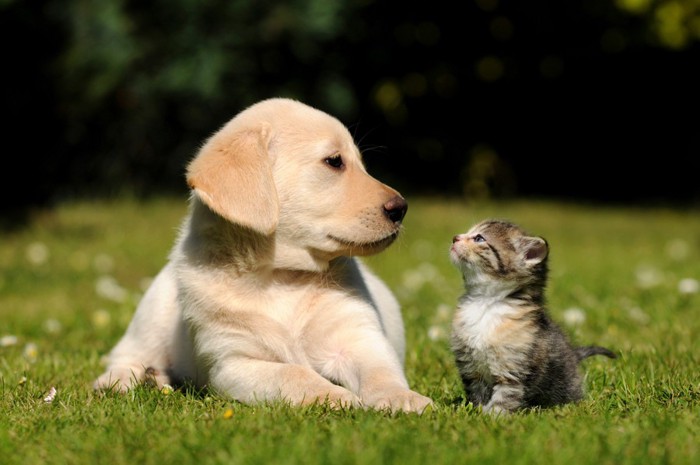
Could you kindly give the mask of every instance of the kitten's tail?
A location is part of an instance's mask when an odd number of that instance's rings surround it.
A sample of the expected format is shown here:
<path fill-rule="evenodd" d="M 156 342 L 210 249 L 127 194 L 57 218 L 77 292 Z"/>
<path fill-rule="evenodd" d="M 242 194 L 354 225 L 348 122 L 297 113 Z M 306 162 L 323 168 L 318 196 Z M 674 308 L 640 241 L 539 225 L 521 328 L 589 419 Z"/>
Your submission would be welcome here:
<path fill-rule="evenodd" d="M 591 356 L 598 355 L 603 355 L 613 359 L 617 358 L 617 354 L 606 348 L 592 345 L 593 346 L 589 346 L 577 347 L 575 350 L 578 360 L 579 361 Z"/>

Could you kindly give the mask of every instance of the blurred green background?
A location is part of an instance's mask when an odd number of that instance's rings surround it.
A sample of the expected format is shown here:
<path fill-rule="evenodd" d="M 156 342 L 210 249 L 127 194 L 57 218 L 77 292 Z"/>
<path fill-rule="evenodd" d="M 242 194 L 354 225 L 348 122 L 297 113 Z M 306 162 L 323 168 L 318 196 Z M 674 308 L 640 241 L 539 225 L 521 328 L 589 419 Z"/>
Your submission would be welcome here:
<path fill-rule="evenodd" d="M 0 40 L 2 50 L 3 159 L 10 169 L 3 184 L 2 211 L 14 223 L 31 209 L 78 197 L 185 193 L 184 167 L 206 137 L 250 103 L 272 96 L 294 97 L 337 116 L 355 134 L 371 173 L 406 194 L 436 193 L 474 198 L 553 197 L 599 202 L 697 204 L 700 200 L 700 136 L 698 114 L 700 3 L 696 0 L 567 0 L 512 2 L 497 0 L 398 2 L 363 0 L 217 1 L 51 0 L 0 0 Z"/>

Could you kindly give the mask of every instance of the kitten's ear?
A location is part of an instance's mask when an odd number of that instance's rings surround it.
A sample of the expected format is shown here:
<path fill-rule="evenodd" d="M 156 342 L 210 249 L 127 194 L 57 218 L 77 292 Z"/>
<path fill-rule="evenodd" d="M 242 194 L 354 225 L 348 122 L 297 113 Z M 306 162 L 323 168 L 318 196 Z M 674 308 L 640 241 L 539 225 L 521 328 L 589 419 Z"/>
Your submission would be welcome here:
<path fill-rule="evenodd" d="M 525 248 L 525 257 L 527 264 L 534 265 L 543 261 L 548 256 L 548 244 L 543 238 L 537 237 L 525 237 L 523 240 L 523 244 Z"/>

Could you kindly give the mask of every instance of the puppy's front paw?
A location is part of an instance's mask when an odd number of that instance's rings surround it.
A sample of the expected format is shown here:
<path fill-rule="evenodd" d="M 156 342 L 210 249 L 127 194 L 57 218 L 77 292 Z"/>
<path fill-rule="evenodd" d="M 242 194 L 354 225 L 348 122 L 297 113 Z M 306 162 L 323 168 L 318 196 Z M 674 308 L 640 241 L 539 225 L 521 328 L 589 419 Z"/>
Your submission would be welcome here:
<path fill-rule="evenodd" d="M 138 383 L 135 375 L 131 369 L 112 369 L 99 376 L 93 383 L 93 389 L 97 390 L 119 392 L 124 393 Z"/>
<path fill-rule="evenodd" d="M 337 386 L 325 392 L 312 395 L 304 395 L 303 399 L 300 403 L 301 405 L 318 404 L 327 404 L 333 409 L 337 410 L 363 406 L 360 398 L 348 390 L 339 386 Z"/>
<path fill-rule="evenodd" d="M 390 390 L 384 391 L 380 393 L 370 401 L 366 397 L 362 400 L 369 406 L 378 410 L 388 410 L 393 413 L 399 411 L 422 414 L 428 408 L 432 407 L 433 401 L 429 398 L 408 389 L 397 388 Z"/>
<path fill-rule="evenodd" d="M 113 367 L 97 378 L 93 384 L 93 388 L 96 390 L 120 392 L 125 392 L 139 384 L 144 383 L 148 385 L 154 386 L 160 389 L 166 384 L 170 384 L 170 379 L 168 375 L 152 367 L 145 369 L 141 368 Z"/>

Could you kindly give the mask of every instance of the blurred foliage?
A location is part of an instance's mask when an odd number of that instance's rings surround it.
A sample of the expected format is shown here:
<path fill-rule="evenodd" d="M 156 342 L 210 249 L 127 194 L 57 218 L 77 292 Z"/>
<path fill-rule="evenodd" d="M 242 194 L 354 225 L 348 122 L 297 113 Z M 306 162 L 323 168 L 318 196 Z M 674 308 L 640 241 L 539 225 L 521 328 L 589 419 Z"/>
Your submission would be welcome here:
<path fill-rule="evenodd" d="M 616 0 L 615 4 L 619 9 L 632 15 L 640 17 L 654 41 L 661 46 L 673 49 L 682 49 L 688 47 L 691 43 L 700 39 L 700 0 Z M 610 46 L 614 46 L 618 39 L 610 37 Z"/>
<path fill-rule="evenodd" d="M 444 0 L 411 6 L 372 0 L 209 1 L 181 0 L 143 2 L 134 0 L 0 0 L 0 31 L 7 68 L 3 74 L 2 101 L 10 120 L 4 129 L 20 141 L 19 172 L 31 178 L 31 187 L 20 196 L 3 195 L 3 209 L 22 208 L 72 196 L 131 194 L 141 196 L 164 191 L 184 192 L 183 167 L 205 139 L 243 107 L 270 96 L 295 97 L 339 117 L 356 136 L 373 173 L 404 191 L 457 193 L 469 196 L 556 195 L 609 198 L 617 187 L 622 199 L 664 195 L 695 199 L 700 196 L 692 178 L 682 178 L 653 189 L 648 176 L 659 176 L 659 166 L 642 166 L 638 161 L 661 153 L 678 161 L 680 177 L 699 168 L 696 129 L 678 108 L 678 101 L 696 111 L 697 56 L 700 33 L 700 0 L 593 0 L 513 2 L 478 0 L 458 4 Z M 574 179 L 552 179 L 548 172 L 569 172 L 575 163 Z M 634 166 L 634 176 L 606 164 L 617 156 L 619 166 Z M 617 185 L 620 175 L 635 184 L 620 192 Z"/>
<path fill-rule="evenodd" d="M 184 0 L 147 2 L 116 0 L 56 1 L 47 3 L 47 16 L 62 28 L 65 35 L 65 47 L 53 62 L 58 77 L 57 92 L 62 98 L 60 111 L 71 141 L 77 145 L 93 142 L 93 147 L 80 149 L 104 164 L 105 154 L 110 161 L 99 169 L 114 179 L 126 179 L 137 192 L 149 191 L 148 183 L 164 174 L 172 182 L 180 183 L 184 164 L 204 138 L 244 106 L 275 93 L 306 98 L 313 92 L 333 97 L 327 100 L 330 110 L 341 114 L 354 100 L 348 85 L 334 74 L 332 66 L 317 75 L 317 82 L 306 81 L 298 69 L 318 61 L 324 53 L 324 44 L 345 32 L 344 15 L 350 13 L 342 2 L 311 1 L 277 2 L 266 1 L 202 2 Z M 287 74 L 285 81 L 269 80 L 266 76 L 277 76 L 285 70 Z M 90 135 L 99 131 L 104 138 L 96 139 Z"/>

